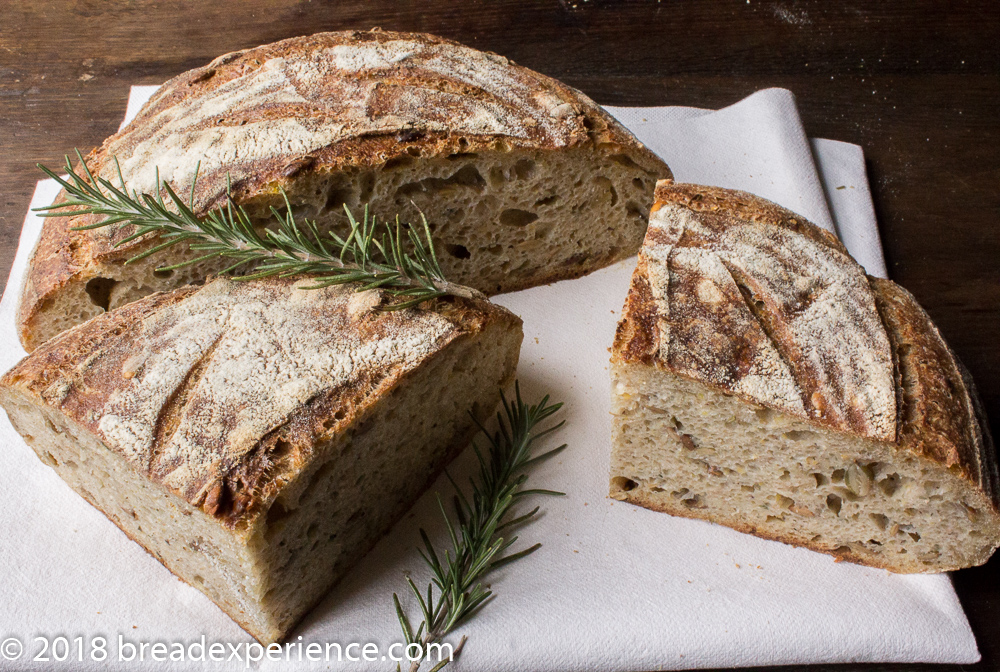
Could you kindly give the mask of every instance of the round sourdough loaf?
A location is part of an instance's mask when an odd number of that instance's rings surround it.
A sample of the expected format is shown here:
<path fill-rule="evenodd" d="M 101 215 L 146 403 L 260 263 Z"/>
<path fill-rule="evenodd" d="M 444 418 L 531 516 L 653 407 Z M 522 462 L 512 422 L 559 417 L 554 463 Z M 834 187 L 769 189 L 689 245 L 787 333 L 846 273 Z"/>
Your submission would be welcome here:
<path fill-rule="evenodd" d="M 763 537 L 800 545 L 852 561 L 901 572 L 945 571 L 984 563 L 1000 543 L 1000 472 L 972 382 L 931 321 L 910 294 L 891 281 L 869 277 L 834 236 L 775 204 L 743 192 L 665 181 L 658 185 L 649 227 L 615 339 L 611 363 L 613 428 L 610 496 L 656 510 L 713 521 Z"/>
<path fill-rule="evenodd" d="M 656 179 L 670 176 L 669 168 L 584 94 L 499 56 L 428 35 L 377 31 L 319 33 L 225 55 L 163 84 L 133 121 L 85 158 L 90 171 L 117 182 L 116 158 L 129 189 L 155 193 L 160 178 L 185 195 L 198 169 L 193 208 L 199 215 L 227 203 L 227 191 L 261 223 L 270 217 L 270 207 L 284 208 L 280 190 L 287 192 L 296 215 L 317 220 L 322 229 L 346 226 L 345 205 L 359 215 L 367 204 L 378 217 L 417 221 L 422 212 L 430 222 L 444 274 L 451 280 L 492 294 L 579 276 L 635 253 L 641 242 Z M 81 232 L 70 229 L 97 221 L 86 216 L 48 219 L 27 274 L 19 316 L 19 335 L 29 351 L 59 332 L 90 317 L 150 293 L 197 282 L 228 265 L 222 260 L 175 271 L 157 272 L 157 268 L 195 256 L 181 246 L 125 268 L 120 262 L 151 246 L 149 238 L 116 247 L 133 230 L 127 225 Z"/>

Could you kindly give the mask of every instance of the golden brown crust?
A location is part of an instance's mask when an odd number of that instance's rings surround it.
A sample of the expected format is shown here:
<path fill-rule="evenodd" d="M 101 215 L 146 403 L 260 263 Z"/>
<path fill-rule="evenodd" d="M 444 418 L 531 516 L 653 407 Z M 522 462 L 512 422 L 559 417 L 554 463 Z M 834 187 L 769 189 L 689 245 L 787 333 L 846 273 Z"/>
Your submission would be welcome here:
<path fill-rule="evenodd" d="M 295 38 L 226 55 L 166 82 L 130 123 L 85 159 L 92 172 L 117 182 L 113 158 L 117 157 L 130 188 L 151 192 L 156 186 L 154 169 L 180 193 L 188 194 L 196 160 L 201 160 L 194 209 L 200 215 L 224 203 L 229 181 L 235 202 L 259 209 L 278 204 L 278 189 L 298 180 L 357 167 L 378 168 L 398 159 L 415 155 L 427 158 L 516 147 L 551 151 L 585 145 L 626 150 L 650 171 L 669 174 L 663 163 L 585 95 L 548 77 L 516 65 L 502 57 L 429 35 L 377 31 L 324 33 Z M 69 229 L 95 222 L 95 217 L 49 218 L 29 266 L 17 320 L 20 338 L 29 351 L 38 345 L 33 327 L 49 302 L 69 285 L 97 277 L 103 264 L 115 264 L 152 245 L 148 238 L 115 247 L 133 231 L 131 225 L 73 232 Z M 555 267 L 546 282 L 578 276 L 583 272 Z"/>
<path fill-rule="evenodd" d="M 895 440 L 897 414 L 891 349 L 864 271 L 832 235 L 773 203 L 745 193 L 663 180 L 657 184 L 656 200 L 612 353 L 616 361 L 653 362 L 665 369 L 758 404 L 798 416 L 817 425 L 880 441 Z"/>
<path fill-rule="evenodd" d="M 372 310 L 372 303 L 348 288 L 297 290 L 298 280 L 272 280 L 238 283 L 220 278 L 202 287 L 188 287 L 166 294 L 155 294 L 95 318 L 50 340 L 0 378 L 0 387 L 14 389 L 56 409 L 91 432 L 145 476 L 232 527 L 245 526 L 271 503 L 289 477 L 311 461 L 314 448 L 356 421 L 420 365 L 430 361 L 457 339 L 471 338 L 495 321 L 519 325 L 519 319 L 504 309 L 480 300 L 440 299 L 416 309 L 388 312 Z"/>
<path fill-rule="evenodd" d="M 959 474 L 986 498 L 995 511 L 1000 509 L 1000 478 L 985 419 L 977 410 L 978 400 L 971 380 L 929 317 L 908 291 L 888 279 L 871 278 L 879 309 L 894 349 L 898 379 L 899 417 L 898 448 L 926 459 Z"/>
<path fill-rule="evenodd" d="M 733 219 L 774 225 L 803 235 L 814 241 L 830 247 L 844 254 L 848 253 L 842 242 L 831 233 L 813 224 L 799 215 L 772 202 L 747 192 L 695 184 L 674 182 L 668 178 L 657 183 L 653 212 L 667 205 L 673 204 L 680 205 L 695 212 L 721 214 Z"/>

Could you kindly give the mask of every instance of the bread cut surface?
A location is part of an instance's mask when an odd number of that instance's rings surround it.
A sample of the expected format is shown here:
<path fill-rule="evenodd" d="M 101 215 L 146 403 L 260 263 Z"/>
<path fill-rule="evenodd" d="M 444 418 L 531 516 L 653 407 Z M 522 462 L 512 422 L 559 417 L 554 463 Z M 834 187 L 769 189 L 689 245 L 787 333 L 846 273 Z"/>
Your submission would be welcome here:
<path fill-rule="evenodd" d="M 200 214 L 225 204 L 228 182 L 234 199 L 262 223 L 270 216 L 270 207 L 285 207 L 279 189 L 286 191 L 297 215 L 317 219 L 322 229 L 346 227 L 345 203 L 359 218 L 366 203 L 378 217 L 418 223 L 421 211 L 430 221 L 444 274 L 451 280 L 493 294 L 579 276 L 635 253 L 641 243 L 656 178 L 670 177 L 669 168 L 584 94 L 500 57 L 428 35 L 376 31 L 316 34 L 229 54 L 167 82 L 140 111 L 137 118 L 85 159 L 90 170 L 117 183 L 115 157 L 130 189 L 155 192 L 157 174 L 185 195 L 198 166 L 195 211 Z M 70 229 L 96 221 L 86 217 L 48 219 L 25 278 L 18 331 L 28 351 L 57 333 L 92 316 L 150 293 L 196 282 L 228 265 L 224 260 L 157 274 L 156 268 L 195 256 L 181 247 L 126 267 L 119 263 L 154 243 L 147 239 L 115 248 L 131 231 L 130 225 L 82 232 Z"/>
<path fill-rule="evenodd" d="M 997 463 L 971 380 L 912 295 L 890 281 L 870 278 L 832 235 L 774 204 L 744 193 L 664 181 L 658 185 L 649 227 L 615 339 L 611 365 L 613 428 L 610 496 L 659 511 L 713 521 L 747 532 L 828 553 L 843 559 L 900 572 L 944 572 L 985 562 L 1000 543 Z"/>
<path fill-rule="evenodd" d="M 406 510 L 450 457 L 466 445 L 475 430 L 469 411 L 481 420 L 491 413 L 516 367 L 521 338 L 520 319 L 487 301 L 443 300 L 399 312 L 376 312 L 377 294 L 344 287 L 310 291 L 296 288 L 302 281 L 274 280 L 239 283 L 219 278 L 204 285 L 155 294 L 95 318 L 49 341 L 8 372 L 0 382 L 0 403 L 31 448 L 74 489 L 183 580 L 201 590 L 256 638 L 265 643 L 279 640 Z"/>

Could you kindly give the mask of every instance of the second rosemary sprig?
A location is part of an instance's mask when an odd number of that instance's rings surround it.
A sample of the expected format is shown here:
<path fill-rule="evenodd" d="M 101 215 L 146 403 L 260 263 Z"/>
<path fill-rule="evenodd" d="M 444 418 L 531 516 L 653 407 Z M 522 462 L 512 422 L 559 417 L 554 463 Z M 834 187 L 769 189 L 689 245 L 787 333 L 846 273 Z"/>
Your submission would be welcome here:
<path fill-rule="evenodd" d="M 296 219 L 287 195 L 282 191 L 286 207 L 283 213 L 271 206 L 273 229 L 256 222 L 227 193 L 227 205 L 199 217 L 195 212 L 195 192 L 198 176 L 196 169 L 187 202 L 157 173 L 155 195 L 128 190 L 117 159 L 113 159 L 119 184 L 93 174 L 77 150 L 80 171 L 74 170 L 71 160 L 66 156 L 66 179 L 39 163 L 39 168 L 63 187 L 67 197 L 63 202 L 35 209 L 45 217 L 91 215 L 102 217 L 99 221 L 75 230 L 87 230 L 119 224 L 135 226 L 133 231 L 115 245 L 121 246 L 153 233 L 158 237 L 156 243 L 124 262 L 133 263 L 184 242 L 200 256 L 158 269 L 165 271 L 220 258 L 233 262 L 221 271 L 241 280 L 308 275 L 312 277 L 311 289 L 356 282 L 358 291 L 380 289 L 396 300 L 380 307 L 384 310 L 399 310 L 445 295 L 468 297 L 483 296 L 475 290 L 448 281 L 439 266 L 429 225 L 421 213 L 422 235 L 412 226 L 402 224 L 397 216 L 394 224 L 377 222 L 366 206 L 360 223 L 344 204 L 349 230 L 343 238 L 333 231 L 321 232 L 315 220 Z"/>
<path fill-rule="evenodd" d="M 565 444 L 536 456 L 531 453 L 536 441 L 563 426 L 563 422 L 539 431 L 538 426 L 562 407 L 562 403 L 550 404 L 548 395 L 535 405 L 527 405 L 521 397 L 520 388 L 516 384 L 514 400 L 502 398 L 503 408 L 497 415 L 497 430 L 491 434 L 480 424 L 489 445 L 485 452 L 473 443 L 479 466 L 477 478 L 471 480 L 471 497 L 466 497 L 454 480 L 456 522 L 451 521 L 439 496 L 438 503 L 449 534 L 450 548 L 438 553 L 425 530 L 419 530 L 424 545 L 420 552 L 432 575 L 425 591 L 421 591 L 409 576 L 406 581 L 419 606 L 421 621 L 415 629 L 396 595 L 392 597 L 409 656 L 411 647 L 416 646 L 423 656 L 428 655 L 429 645 L 436 644 L 493 598 L 493 591 L 483 585 L 484 577 L 494 569 L 520 559 L 536 551 L 542 545 L 537 543 L 518 552 L 506 553 L 519 537 L 508 535 L 511 530 L 530 522 L 540 510 L 538 506 L 520 516 L 513 513 L 514 505 L 529 494 L 563 495 L 555 491 L 524 488 L 529 467 L 562 451 Z M 424 657 L 411 662 L 410 672 L 418 671 Z M 450 661 L 446 657 L 430 671 L 437 672 Z M 450 657 L 457 656 L 465 642 L 464 636 Z"/>

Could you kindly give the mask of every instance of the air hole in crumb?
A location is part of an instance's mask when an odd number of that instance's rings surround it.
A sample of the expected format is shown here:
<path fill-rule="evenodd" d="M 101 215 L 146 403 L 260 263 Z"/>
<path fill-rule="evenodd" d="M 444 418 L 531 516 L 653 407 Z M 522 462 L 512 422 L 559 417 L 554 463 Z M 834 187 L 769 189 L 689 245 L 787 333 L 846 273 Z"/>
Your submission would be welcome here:
<path fill-rule="evenodd" d="M 393 168 L 409 166 L 413 162 L 413 158 L 407 154 L 389 159 L 383 166 L 383 170 L 389 170 Z"/>
<path fill-rule="evenodd" d="M 199 585 L 203 585 L 204 583 L 204 578 L 201 576 L 197 574 L 193 576 L 193 581 Z"/>
<path fill-rule="evenodd" d="M 790 480 L 790 473 L 788 470 L 784 470 L 782 474 L 779 478 L 779 480 Z"/>
<path fill-rule="evenodd" d="M 268 511 L 266 521 L 267 525 L 270 526 L 287 517 L 290 512 L 279 501 L 275 501 Z"/>
<path fill-rule="evenodd" d="M 675 417 L 677 416 L 672 416 L 670 421 L 676 430 L 681 431 L 683 428 L 683 424 Z"/>
<path fill-rule="evenodd" d="M 612 479 L 611 483 L 614 488 L 621 491 L 626 492 L 633 490 L 638 487 L 638 483 L 636 481 L 623 477 L 616 477 Z"/>
<path fill-rule="evenodd" d="M 469 259 L 471 255 L 470 251 L 465 246 L 457 244 L 445 244 L 444 246 L 447 253 L 453 257 L 460 259 Z"/>
<path fill-rule="evenodd" d="M 839 483 L 843 482 L 845 476 L 846 470 L 844 469 L 837 469 L 832 473 L 831 478 L 834 483 Z"/>
<path fill-rule="evenodd" d="M 500 213 L 499 220 L 502 225 L 514 227 L 523 227 L 537 220 L 539 216 L 532 212 L 519 209 L 514 208 L 505 210 Z"/>
<path fill-rule="evenodd" d="M 162 279 L 167 279 L 174 275 L 174 269 L 157 269 L 153 271 L 154 277 Z"/>
<path fill-rule="evenodd" d="M 306 537 L 311 540 L 315 538 L 318 531 L 319 527 L 318 523 L 314 522 L 307 529 L 306 533 Z"/>
<path fill-rule="evenodd" d="M 634 188 L 641 191 L 645 189 L 645 183 L 639 178 L 633 178 L 632 183 Z"/>
<path fill-rule="evenodd" d="M 514 172 L 519 179 L 526 179 L 531 177 L 535 171 L 535 162 L 525 158 L 517 161 L 514 167 Z"/>
<path fill-rule="evenodd" d="M 495 166 L 490 169 L 489 174 L 490 181 L 493 186 L 498 187 L 502 185 L 506 181 L 506 177 L 502 169 Z"/>
<path fill-rule="evenodd" d="M 908 532 L 907 534 L 909 535 L 914 542 L 918 542 L 921 538 L 919 534 L 915 532 Z"/>
<path fill-rule="evenodd" d="M 888 497 L 893 495 L 898 488 L 902 478 L 896 472 L 877 482 L 877 485 L 884 495 Z"/>
<path fill-rule="evenodd" d="M 613 207 L 616 205 L 619 199 L 617 191 L 614 186 L 613 182 L 608 178 L 601 176 L 594 177 L 594 183 L 606 189 L 609 197 L 609 205 Z"/>
<path fill-rule="evenodd" d="M 816 437 L 817 433 L 806 430 L 793 430 L 791 431 L 785 432 L 783 436 L 788 439 L 794 441 L 808 440 Z"/>
<path fill-rule="evenodd" d="M 292 447 L 291 443 L 283 439 L 278 439 L 275 443 L 271 452 L 273 458 L 278 458 L 288 454 Z"/>
<path fill-rule="evenodd" d="M 486 183 L 478 169 L 473 165 L 466 165 L 447 178 L 429 177 L 422 180 L 401 185 L 397 190 L 397 195 L 407 198 L 418 194 L 438 192 L 453 187 L 465 187 L 481 191 L 485 189 Z"/>
<path fill-rule="evenodd" d="M 888 528 L 889 521 L 888 517 L 882 514 L 874 513 L 870 513 L 869 516 L 872 521 L 880 530 L 884 531 Z"/>
<path fill-rule="evenodd" d="M 627 216 L 647 222 L 647 215 L 640 206 L 630 201 L 626 205 L 626 212 Z"/>
<path fill-rule="evenodd" d="M 119 283 L 111 278 L 96 277 L 86 283 L 85 289 L 92 303 L 106 311 L 109 310 L 111 290 Z"/>
<path fill-rule="evenodd" d="M 537 200 L 534 205 L 537 207 L 548 206 L 555 204 L 559 199 L 559 195 L 552 195 L 547 197 L 543 198 Z"/>
<path fill-rule="evenodd" d="M 638 169 L 642 169 L 635 161 L 629 157 L 623 154 L 615 154 L 607 157 L 612 161 L 626 167 Z"/>
<path fill-rule="evenodd" d="M 338 213 L 342 211 L 345 204 L 351 205 L 351 201 L 353 196 L 353 191 L 350 187 L 345 186 L 341 187 L 332 187 L 328 193 L 325 204 L 325 209 L 334 211 Z"/>
<path fill-rule="evenodd" d="M 829 509 L 839 516 L 842 506 L 842 501 L 840 497 L 836 495 L 831 494 L 826 497 L 826 504 Z"/>
<path fill-rule="evenodd" d="M 965 509 L 966 515 L 971 522 L 978 522 L 980 512 L 978 508 L 972 507 L 968 505 L 963 502 L 962 505 Z"/>
<path fill-rule="evenodd" d="M 680 489 L 680 490 L 672 492 L 671 495 L 676 498 L 681 498 L 689 493 L 689 489 L 685 488 Z"/>
<path fill-rule="evenodd" d="M 829 482 L 826 476 L 820 473 L 812 473 L 811 475 L 814 477 L 817 488 L 825 485 Z"/>
<path fill-rule="evenodd" d="M 758 420 L 765 423 L 769 422 L 776 414 L 774 410 L 767 408 L 760 408 L 753 411 Z"/>

